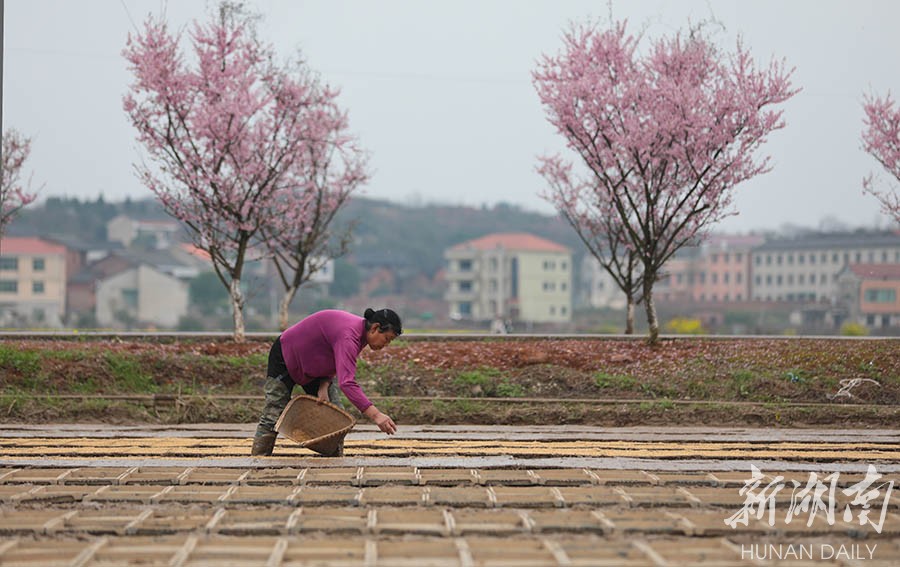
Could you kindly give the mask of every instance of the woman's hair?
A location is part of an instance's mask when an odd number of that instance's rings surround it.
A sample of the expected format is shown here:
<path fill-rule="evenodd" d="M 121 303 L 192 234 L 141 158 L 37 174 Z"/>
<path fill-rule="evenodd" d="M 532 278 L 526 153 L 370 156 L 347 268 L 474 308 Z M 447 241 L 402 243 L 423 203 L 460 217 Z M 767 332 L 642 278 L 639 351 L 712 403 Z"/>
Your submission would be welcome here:
<path fill-rule="evenodd" d="M 381 331 L 382 332 L 394 331 L 397 336 L 402 335 L 402 324 L 399 316 L 393 310 L 385 308 L 374 310 L 368 307 L 363 314 L 366 322 L 365 327 L 367 332 L 374 323 L 378 323 Z"/>

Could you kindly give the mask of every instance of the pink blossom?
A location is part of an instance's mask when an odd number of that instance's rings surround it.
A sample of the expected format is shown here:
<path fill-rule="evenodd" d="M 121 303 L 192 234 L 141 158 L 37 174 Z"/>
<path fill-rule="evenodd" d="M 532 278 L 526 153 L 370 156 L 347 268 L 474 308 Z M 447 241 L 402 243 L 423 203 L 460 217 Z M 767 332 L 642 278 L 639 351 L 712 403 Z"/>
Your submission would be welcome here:
<path fill-rule="evenodd" d="M 315 183 L 309 177 L 311 156 L 332 156 L 351 151 L 352 139 L 346 133 L 346 116 L 336 108 L 337 91 L 321 84 L 302 61 L 276 66 L 272 49 L 257 40 L 252 20 L 231 4 L 222 4 L 216 17 L 206 24 L 195 22 L 189 34 L 192 55 L 189 59 L 181 53 L 181 36 L 171 34 L 163 20 L 148 19 L 142 32 L 129 37 L 124 53 L 135 79 L 122 103 L 150 160 L 137 166 L 139 178 L 157 196 L 167 211 L 188 226 L 196 246 L 209 254 L 216 273 L 231 292 L 237 339 L 243 338 L 241 276 L 251 245 L 280 251 L 297 240 L 308 224 L 315 222 L 316 208 L 299 196 Z M 278 236 L 278 245 L 267 241 Z"/>
<path fill-rule="evenodd" d="M 896 106 L 889 92 L 885 97 L 869 96 L 865 98 L 864 108 L 866 116 L 864 120 L 865 128 L 862 135 L 863 149 L 878 161 L 892 179 L 884 189 L 878 189 L 875 176 L 871 173 L 863 181 L 864 190 L 873 195 L 879 200 L 885 213 L 892 216 L 896 222 L 900 222 L 900 186 L 894 185 L 891 181 L 900 181 L 900 106 Z"/>
<path fill-rule="evenodd" d="M 782 63 L 775 62 L 760 70 L 739 41 L 734 53 L 723 53 L 697 30 L 654 41 L 645 54 L 638 52 L 639 39 L 626 32 L 626 23 L 618 23 L 606 30 L 577 24 L 565 34 L 562 52 L 555 56 L 543 56 L 532 78 L 548 117 L 587 170 L 590 180 L 581 182 L 553 201 L 561 211 L 590 232 L 609 222 L 604 217 L 615 214 L 624 239 L 639 258 L 643 269 L 644 298 L 650 320 L 651 341 L 655 341 L 655 311 L 652 307 L 652 287 L 662 267 L 675 251 L 703 234 L 708 227 L 729 214 L 735 186 L 769 170 L 768 158 L 755 156 L 771 131 L 783 128 L 782 111 L 771 108 L 796 94 Z"/>
<path fill-rule="evenodd" d="M 31 152 L 31 141 L 16 130 L 10 129 L 3 133 L 2 140 L 2 153 L 0 167 L 0 218 L 0 236 L 1 238 L 7 225 L 21 209 L 35 200 L 36 193 L 30 191 L 30 181 L 22 181 L 22 169 Z"/>

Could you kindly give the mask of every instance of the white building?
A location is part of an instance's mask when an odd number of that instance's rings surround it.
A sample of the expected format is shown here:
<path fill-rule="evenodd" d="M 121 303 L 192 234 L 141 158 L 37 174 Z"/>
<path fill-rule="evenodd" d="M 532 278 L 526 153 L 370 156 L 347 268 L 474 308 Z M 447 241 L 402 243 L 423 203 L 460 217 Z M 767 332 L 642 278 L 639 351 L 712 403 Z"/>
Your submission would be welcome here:
<path fill-rule="evenodd" d="M 444 252 L 448 265 L 447 275 L 448 287 L 445 298 L 449 304 L 451 318 L 481 321 L 508 319 L 539 323 L 570 322 L 572 315 L 572 255 L 569 249 L 554 242 L 526 233 L 496 233 L 455 245 Z"/>

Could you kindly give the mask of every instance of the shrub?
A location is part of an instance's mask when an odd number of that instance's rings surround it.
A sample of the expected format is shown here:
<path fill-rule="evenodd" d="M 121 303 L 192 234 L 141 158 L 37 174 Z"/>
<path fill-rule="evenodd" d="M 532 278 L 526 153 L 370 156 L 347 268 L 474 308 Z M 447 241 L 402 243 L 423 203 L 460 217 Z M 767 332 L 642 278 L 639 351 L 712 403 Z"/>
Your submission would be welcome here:
<path fill-rule="evenodd" d="M 680 334 L 695 335 L 706 334 L 707 330 L 703 328 L 702 323 L 699 319 L 678 317 L 668 322 L 665 327 L 668 332 L 675 334 Z"/>
<path fill-rule="evenodd" d="M 840 331 L 841 335 L 846 336 L 868 336 L 868 329 L 864 326 L 857 323 L 844 323 L 841 327 Z"/>

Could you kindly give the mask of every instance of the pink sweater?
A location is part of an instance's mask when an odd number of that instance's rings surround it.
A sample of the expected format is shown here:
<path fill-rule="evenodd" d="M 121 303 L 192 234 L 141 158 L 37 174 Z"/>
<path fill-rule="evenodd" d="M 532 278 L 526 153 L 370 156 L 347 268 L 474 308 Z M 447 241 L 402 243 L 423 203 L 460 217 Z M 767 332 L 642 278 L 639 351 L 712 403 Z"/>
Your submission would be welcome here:
<path fill-rule="evenodd" d="M 339 310 L 324 310 L 306 317 L 283 332 L 280 339 L 284 359 L 289 373 L 294 382 L 301 385 L 307 384 L 318 378 L 328 378 L 337 377 L 339 387 L 351 403 L 362 412 L 372 405 L 355 380 L 357 358 L 366 345 L 365 320 L 361 317 Z"/>

